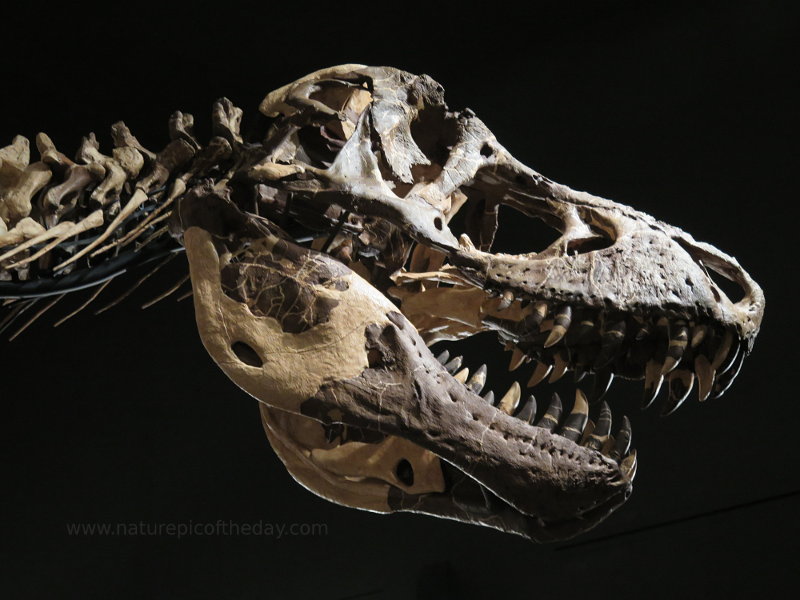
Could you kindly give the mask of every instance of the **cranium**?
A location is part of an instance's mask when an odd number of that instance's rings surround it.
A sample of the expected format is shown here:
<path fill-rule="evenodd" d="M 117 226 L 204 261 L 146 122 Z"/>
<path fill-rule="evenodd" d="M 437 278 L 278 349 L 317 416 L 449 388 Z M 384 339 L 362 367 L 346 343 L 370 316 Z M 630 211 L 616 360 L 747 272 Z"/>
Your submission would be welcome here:
<path fill-rule="evenodd" d="M 312 491 L 339 504 L 379 512 L 412 511 L 493 527 L 541 541 L 567 538 L 595 526 L 628 498 L 637 466 L 628 421 L 612 435 L 610 408 L 603 402 L 594 421 L 589 421 L 587 397 L 578 389 L 572 412 L 564 418 L 557 395 L 539 418 L 533 397 L 520 404 L 522 386 L 515 384 L 495 407 L 493 393 L 480 397 L 487 372 L 460 370 L 461 359 L 435 358 L 429 346 L 492 330 L 512 353 L 512 366 L 535 360 L 530 386 L 568 371 L 596 374 L 590 402 L 599 401 L 614 376 L 644 380 L 645 404 L 651 404 L 665 379 L 670 392 L 662 412 L 673 412 L 695 388 L 701 400 L 722 394 L 736 376 L 761 324 L 764 295 L 735 259 L 677 229 L 626 206 L 554 183 L 513 158 L 471 111 L 449 111 L 437 82 L 394 69 L 344 65 L 319 71 L 267 95 L 259 109 L 273 120 L 264 143 L 247 146 L 226 177 L 197 186 L 178 200 L 172 231 L 181 237 L 189 258 L 199 332 L 210 355 L 234 382 L 261 402 L 262 419 L 270 442 L 295 479 Z M 560 232 L 555 243 L 515 255 L 491 252 L 501 205 L 543 222 Z M 744 296 L 735 303 L 713 282 L 711 271 L 740 285 Z M 466 231 L 457 238 L 450 226 L 458 213 Z"/>
<path fill-rule="evenodd" d="M 412 511 L 492 527 L 540 541 L 564 539 L 595 526 L 628 498 L 637 466 L 628 419 L 612 431 L 611 409 L 600 401 L 614 377 L 644 380 L 644 404 L 651 405 L 665 380 L 670 391 L 661 412 L 673 412 L 695 388 L 701 401 L 726 392 L 750 350 L 763 317 L 764 294 L 733 258 L 677 229 L 623 205 L 554 183 L 514 159 L 470 110 L 450 111 L 435 80 L 390 68 L 344 65 L 319 71 L 268 94 L 259 108 L 272 121 L 263 139 L 247 142 L 238 132 L 243 112 L 224 99 L 214 104 L 212 140 L 204 146 L 194 137 L 192 116 L 176 112 L 170 122 L 170 143 L 158 154 L 145 149 L 121 122 L 112 127 L 113 154 L 102 154 L 93 134 L 84 139 L 75 163 L 59 152 L 44 133 L 36 137 L 41 161 L 29 165 L 28 141 L 19 137 L 0 154 L 0 297 L 10 299 L 0 332 L 41 297 L 53 296 L 14 337 L 68 292 L 99 285 L 91 297 L 59 323 L 83 309 L 128 265 L 176 251 L 165 226 L 187 251 L 198 328 L 207 351 L 231 380 L 258 400 L 267 437 L 293 477 L 316 494 L 343 505 L 379 512 Z M 488 379 L 484 366 L 471 373 L 445 352 L 435 358 L 430 346 L 490 331 L 512 352 L 511 368 L 535 361 L 528 384 L 515 383 L 496 403 L 492 391 L 480 396 Z M 500 206 L 557 230 L 558 239 L 544 246 L 531 236 L 522 255 L 492 251 Z M 595 374 L 589 397 L 578 388 L 568 416 L 556 394 L 543 411 L 522 389 L 558 379 L 567 371 Z M 744 296 L 734 303 L 711 278 L 714 273 L 739 285 Z"/>

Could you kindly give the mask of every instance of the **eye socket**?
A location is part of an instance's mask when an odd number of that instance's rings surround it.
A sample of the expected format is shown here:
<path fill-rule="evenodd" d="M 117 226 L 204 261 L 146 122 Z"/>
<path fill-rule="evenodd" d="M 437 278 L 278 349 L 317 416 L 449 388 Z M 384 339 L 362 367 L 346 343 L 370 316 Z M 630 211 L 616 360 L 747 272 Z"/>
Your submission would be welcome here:
<path fill-rule="evenodd" d="M 408 487 L 412 486 L 414 482 L 414 474 L 413 469 L 409 461 L 405 459 L 401 459 L 397 464 L 395 471 L 398 480 Z"/>

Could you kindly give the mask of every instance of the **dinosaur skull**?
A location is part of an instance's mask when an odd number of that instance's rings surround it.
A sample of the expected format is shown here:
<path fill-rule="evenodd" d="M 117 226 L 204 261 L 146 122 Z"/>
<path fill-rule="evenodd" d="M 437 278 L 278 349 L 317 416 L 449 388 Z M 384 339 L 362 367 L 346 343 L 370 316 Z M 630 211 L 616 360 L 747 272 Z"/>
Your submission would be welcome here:
<path fill-rule="evenodd" d="M 671 226 L 625 206 L 556 184 L 515 160 L 471 111 L 450 112 L 436 81 L 393 69 L 345 65 L 317 72 L 267 95 L 260 110 L 273 120 L 263 142 L 248 145 L 220 182 L 193 187 L 177 204 L 173 230 L 182 237 L 189 257 L 199 331 L 212 358 L 235 383 L 259 400 L 268 439 L 293 476 L 305 487 L 335 503 L 380 512 L 407 510 L 489 526 L 541 541 L 570 537 L 597 524 L 628 498 L 636 466 L 628 421 L 612 436 L 610 410 L 604 402 L 591 422 L 588 405 L 601 399 L 614 376 L 645 380 L 645 404 L 651 403 L 665 380 L 670 391 L 662 412 L 672 412 L 695 387 L 701 400 L 722 394 L 737 374 L 759 328 L 765 304 L 761 290 L 733 258 Z M 495 406 L 493 394 L 480 397 L 487 372 L 460 370 L 460 359 L 435 358 L 428 347 L 441 340 L 457 340 L 491 329 L 512 353 L 512 367 L 535 360 L 529 387 L 570 371 L 596 374 L 590 398 L 577 389 L 573 409 L 565 418 L 557 395 L 539 417 L 533 396 L 521 403 L 523 385 L 515 384 Z M 523 254 L 491 253 L 501 205 L 543 222 L 560 232 L 556 242 Z M 713 271 L 742 287 L 742 300 L 732 302 L 710 277 Z M 450 226 L 461 221 L 465 232 L 456 237 Z"/>

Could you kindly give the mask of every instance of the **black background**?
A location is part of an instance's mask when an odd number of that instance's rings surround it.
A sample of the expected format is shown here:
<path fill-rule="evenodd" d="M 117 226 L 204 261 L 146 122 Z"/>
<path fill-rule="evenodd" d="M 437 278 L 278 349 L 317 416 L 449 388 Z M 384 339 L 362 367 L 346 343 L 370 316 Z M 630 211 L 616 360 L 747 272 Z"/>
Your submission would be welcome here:
<path fill-rule="evenodd" d="M 138 4 L 31 6 L 2 14 L 0 142 L 45 130 L 60 149 L 73 154 L 82 135 L 94 130 L 108 151 L 110 124 L 122 118 L 145 145 L 156 151 L 165 144 L 167 116 L 176 109 L 194 113 L 201 134 L 207 134 L 211 102 L 224 94 L 246 110 L 245 122 L 266 92 L 321 67 L 347 62 L 385 64 L 430 75 L 444 85 L 450 107 L 473 109 L 515 156 L 556 181 L 633 205 L 733 254 L 764 288 L 768 302 L 763 329 L 739 379 L 723 399 L 700 405 L 693 400 L 668 419 L 637 411 L 640 384 L 614 383 L 614 414 L 631 413 L 641 463 L 632 499 L 596 530 L 565 544 L 538 546 L 494 531 L 413 515 L 380 516 L 330 505 L 293 482 L 269 447 L 261 428 L 255 402 L 230 383 L 199 344 L 190 303 L 168 300 L 142 313 L 138 305 L 166 288 L 178 275 L 157 276 L 120 307 L 96 317 L 87 312 L 54 331 L 47 317 L 0 350 L 0 395 L 3 404 L 2 579 L 4 597 L 426 598 L 610 596 L 651 597 L 775 594 L 798 581 L 798 449 L 794 371 L 798 361 L 795 257 L 797 134 L 797 14 L 785 4 L 765 2 L 707 4 L 599 2 L 583 8 L 557 3 L 528 4 L 524 12 L 506 10 L 501 3 L 435 9 L 433 3 L 369 5 L 256 2 L 240 8 L 224 2 L 212 9 Z M 309 537 L 203 536 L 69 537 L 67 522 L 213 522 L 218 521 L 327 524 L 327 535 Z M 491 384 L 502 394 L 507 355 L 483 338 L 465 346 L 468 366 L 489 362 Z M 510 245 L 526 239 L 520 226 L 508 221 L 501 233 Z"/>

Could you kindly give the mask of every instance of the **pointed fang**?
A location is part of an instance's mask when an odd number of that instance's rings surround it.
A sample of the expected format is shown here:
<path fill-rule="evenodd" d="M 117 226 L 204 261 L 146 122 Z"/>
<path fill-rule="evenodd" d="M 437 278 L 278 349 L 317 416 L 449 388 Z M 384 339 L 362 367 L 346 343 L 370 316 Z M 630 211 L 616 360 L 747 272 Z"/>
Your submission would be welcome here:
<path fill-rule="evenodd" d="M 588 419 L 588 402 L 584 393 L 577 388 L 574 405 L 572 411 L 567 417 L 560 434 L 571 441 L 576 442 L 581 438 Z"/>
<path fill-rule="evenodd" d="M 515 381 L 500 401 L 498 408 L 502 411 L 510 415 L 513 414 L 517 407 L 521 396 L 521 389 L 519 383 Z"/>

